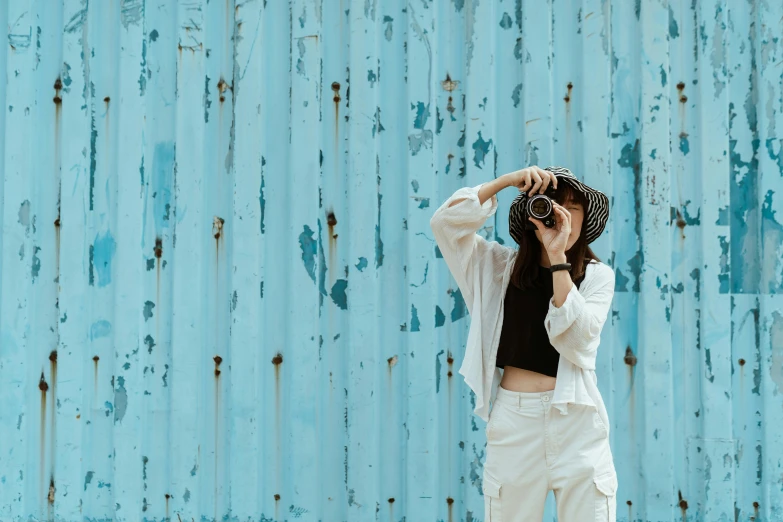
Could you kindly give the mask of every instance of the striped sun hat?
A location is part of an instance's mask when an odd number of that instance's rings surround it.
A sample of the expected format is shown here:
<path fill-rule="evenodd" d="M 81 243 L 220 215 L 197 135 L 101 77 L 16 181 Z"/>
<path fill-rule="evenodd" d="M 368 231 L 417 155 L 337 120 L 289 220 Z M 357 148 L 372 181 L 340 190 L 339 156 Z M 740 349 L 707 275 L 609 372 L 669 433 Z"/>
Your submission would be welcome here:
<path fill-rule="evenodd" d="M 588 203 L 588 207 L 585 212 L 586 222 L 583 226 L 587 244 L 591 243 L 601 235 L 607 223 L 609 214 L 609 201 L 607 196 L 602 192 L 590 187 L 575 177 L 568 168 L 556 166 L 550 166 L 543 169 L 554 174 L 558 180 L 566 182 L 573 188 L 584 194 Z M 509 232 L 513 239 L 520 245 L 527 224 L 524 211 L 528 197 L 526 192 L 520 191 L 519 195 L 513 200 L 509 213 Z M 534 229 L 536 227 L 530 223 Z"/>

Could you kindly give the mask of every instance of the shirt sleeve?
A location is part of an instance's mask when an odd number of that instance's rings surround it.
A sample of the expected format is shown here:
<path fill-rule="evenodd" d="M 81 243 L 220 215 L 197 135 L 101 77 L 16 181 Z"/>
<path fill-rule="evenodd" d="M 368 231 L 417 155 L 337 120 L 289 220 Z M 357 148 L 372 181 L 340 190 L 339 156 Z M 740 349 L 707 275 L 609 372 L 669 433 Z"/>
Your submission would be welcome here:
<path fill-rule="evenodd" d="M 597 271 L 595 279 L 590 286 L 591 290 L 583 295 L 574 284 L 560 307 L 554 306 L 554 296 L 549 302 L 549 306 L 545 322 L 545 326 L 550 342 L 557 351 L 575 365 L 585 369 L 595 369 L 595 362 L 602 329 L 607 319 L 614 293 L 614 271 L 608 266 L 603 264 L 594 267 Z"/>
<path fill-rule="evenodd" d="M 473 268 L 476 260 L 492 249 L 490 242 L 477 233 L 488 218 L 495 214 L 498 204 L 496 194 L 480 205 L 478 193 L 483 183 L 477 186 L 460 188 L 441 204 L 430 219 L 430 225 L 436 242 L 445 261 L 462 292 L 466 303 L 471 306 L 474 281 Z M 449 207 L 452 202 L 462 198 L 466 198 L 453 206 Z"/>

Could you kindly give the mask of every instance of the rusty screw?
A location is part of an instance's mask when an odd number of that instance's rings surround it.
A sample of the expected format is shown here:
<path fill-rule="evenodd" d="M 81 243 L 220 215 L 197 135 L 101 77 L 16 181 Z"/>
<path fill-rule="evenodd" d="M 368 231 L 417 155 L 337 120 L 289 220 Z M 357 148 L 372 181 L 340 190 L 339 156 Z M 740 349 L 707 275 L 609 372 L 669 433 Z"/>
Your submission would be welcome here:
<path fill-rule="evenodd" d="M 637 358 L 636 357 L 633 353 L 630 347 L 627 347 L 626 352 L 624 359 L 624 361 L 627 365 L 631 366 L 635 366 L 637 362 Z"/>

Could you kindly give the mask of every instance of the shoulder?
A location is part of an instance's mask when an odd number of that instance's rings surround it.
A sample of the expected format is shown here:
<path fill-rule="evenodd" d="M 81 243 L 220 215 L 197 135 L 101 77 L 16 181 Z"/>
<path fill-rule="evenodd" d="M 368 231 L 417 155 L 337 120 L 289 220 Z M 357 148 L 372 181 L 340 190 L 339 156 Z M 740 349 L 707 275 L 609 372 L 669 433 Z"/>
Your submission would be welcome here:
<path fill-rule="evenodd" d="M 585 279 L 590 281 L 598 286 L 602 286 L 611 282 L 613 283 L 615 278 L 613 269 L 608 265 L 602 262 L 594 260 L 590 260 L 590 261 L 585 269 Z"/>

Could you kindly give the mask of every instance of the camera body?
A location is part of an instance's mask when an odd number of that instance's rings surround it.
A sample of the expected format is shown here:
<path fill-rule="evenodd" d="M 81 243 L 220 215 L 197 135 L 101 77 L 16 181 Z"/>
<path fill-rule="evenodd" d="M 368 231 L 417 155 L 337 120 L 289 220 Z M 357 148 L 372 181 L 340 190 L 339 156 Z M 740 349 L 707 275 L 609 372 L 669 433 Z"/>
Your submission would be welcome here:
<path fill-rule="evenodd" d="M 524 221 L 526 230 L 536 230 L 535 224 L 527 219 L 529 215 L 541 221 L 546 228 L 553 228 L 556 224 L 553 201 L 556 196 L 556 191 L 550 184 L 543 193 L 538 193 L 526 199 L 523 206 Z"/>

